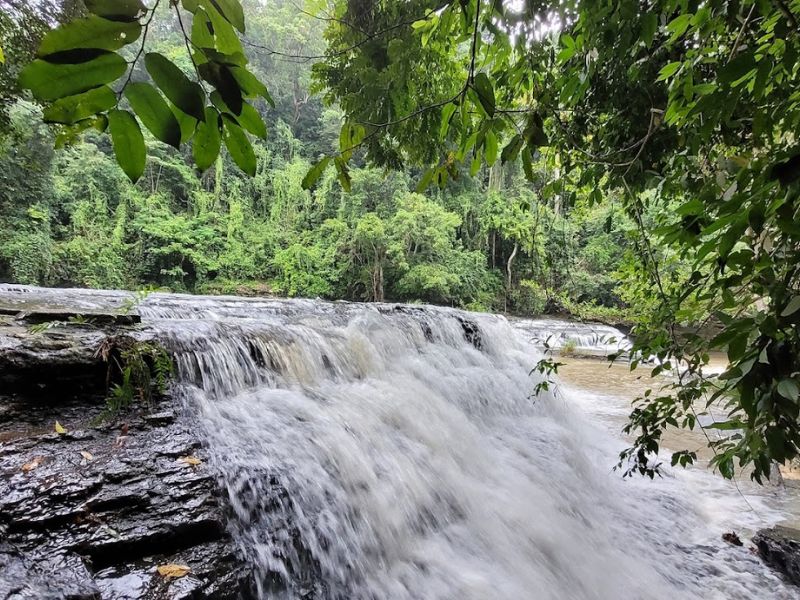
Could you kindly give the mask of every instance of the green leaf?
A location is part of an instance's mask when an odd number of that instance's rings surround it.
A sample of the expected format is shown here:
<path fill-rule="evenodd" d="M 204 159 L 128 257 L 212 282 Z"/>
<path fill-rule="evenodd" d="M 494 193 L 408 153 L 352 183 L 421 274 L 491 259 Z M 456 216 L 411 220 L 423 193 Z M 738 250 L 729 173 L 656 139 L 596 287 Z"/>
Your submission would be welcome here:
<path fill-rule="evenodd" d="M 235 66 L 242 67 L 246 67 L 248 61 L 243 52 L 237 52 L 229 54 L 221 52 L 213 48 L 201 48 L 193 55 L 198 67 L 209 62 L 215 62 L 230 67 Z"/>
<path fill-rule="evenodd" d="M 215 43 L 212 24 L 207 12 L 203 8 L 198 8 L 195 13 L 192 22 L 192 27 L 190 36 L 193 46 L 201 48 L 211 48 L 215 46 Z"/>
<path fill-rule="evenodd" d="M 504 164 L 508 162 L 512 162 L 516 160 L 523 145 L 523 138 L 519 135 L 515 135 L 512 139 L 503 149 L 501 155 L 501 162 Z"/>
<path fill-rule="evenodd" d="M 145 57 L 146 68 L 155 83 L 168 99 L 178 108 L 199 121 L 205 120 L 204 98 L 204 93 L 200 85 L 189 80 L 182 70 L 162 55 L 157 53 L 148 53 Z"/>
<path fill-rule="evenodd" d="M 129 83 L 125 90 L 125 95 L 134 111 L 146 128 L 159 140 L 176 148 L 180 146 L 182 136 L 179 122 L 159 92 L 152 85 L 145 83 Z"/>
<path fill-rule="evenodd" d="M 474 78 L 473 86 L 478 96 L 480 102 L 489 117 L 493 117 L 496 109 L 495 93 L 492 85 L 486 73 L 480 72 Z"/>
<path fill-rule="evenodd" d="M 785 378 L 780 380 L 777 386 L 777 390 L 780 395 L 785 398 L 792 401 L 797 401 L 800 394 L 800 387 L 794 379 Z"/>
<path fill-rule="evenodd" d="M 522 156 L 523 168 L 525 175 L 526 179 L 530 182 L 534 181 L 535 177 L 533 169 L 531 151 L 530 147 L 526 146 L 522 152 Z"/>
<path fill-rule="evenodd" d="M 246 130 L 250 133 L 261 139 L 267 139 L 267 128 L 261 116 L 253 106 L 247 103 L 244 103 L 242 109 L 241 115 L 236 117 L 236 121 Z"/>
<path fill-rule="evenodd" d="M 648 12 L 642 17 L 641 39 L 649 49 L 652 45 L 655 34 L 658 28 L 658 14 L 654 12 Z"/>
<path fill-rule="evenodd" d="M 324 157 L 307 172 L 302 181 L 301 185 L 304 190 L 308 190 L 315 185 L 327 167 L 331 159 L 330 157 Z"/>
<path fill-rule="evenodd" d="M 524 132 L 524 136 L 527 141 L 528 145 L 534 148 L 548 145 L 549 141 L 543 129 L 543 121 L 540 115 L 537 113 L 529 116 Z"/>
<path fill-rule="evenodd" d="M 255 154 L 252 145 L 244 131 L 232 117 L 223 113 L 223 139 L 227 149 L 235 163 L 247 174 L 252 177 L 256 174 L 257 163 Z"/>
<path fill-rule="evenodd" d="M 117 161 L 131 181 L 135 183 L 144 173 L 146 162 L 146 148 L 143 136 L 135 117 L 129 111 L 113 110 L 108 113 L 108 123 L 114 151 Z"/>
<path fill-rule="evenodd" d="M 239 54 L 243 54 L 243 48 L 238 36 L 232 26 L 230 22 L 221 12 L 213 0 L 203 0 L 205 8 L 214 30 L 215 46 L 220 52 L 230 55 Z"/>
<path fill-rule="evenodd" d="M 754 56 L 752 52 L 742 52 L 720 70 L 717 78 L 720 83 L 725 84 L 735 85 L 740 83 L 756 73 L 756 65 Z"/>
<path fill-rule="evenodd" d="M 485 155 L 486 161 L 489 166 L 492 166 L 497 159 L 498 147 L 497 137 L 491 129 L 486 132 L 485 147 Z"/>
<path fill-rule="evenodd" d="M 337 170 L 337 178 L 342 188 L 345 192 L 350 193 L 352 186 L 352 181 L 346 161 L 341 156 L 337 156 L 334 160 L 335 166 Z"/>
<path fill-rule="evenodd" d="M 228 114 L 244 129 L 262 139 L 266 139 L 267 135 L 267 129 L 259 113 L 249 104 L 243 101 L 240 114 L 236 115 L 232 109 L 228 107 L 219 91 L 214 90 L 210 96 L 211 100 L 215 107 L 222 113 Z"/>
<path fill-rule="evenodd" d="M 124 22 L 136 21 L 145 14 L 146 8 L 140 0 L 84 0 L 84 4 L 89 12 L 109 20 Z"/>
<path fill-rule="evenodd" d="M 198 122 L 195 118 L 185 113 L 170 103 L 170 108 L 175 116 L 179 124 L 181 132 L 181 143 L 186 143 L 192 138 L 196 130 Z"/>
<path fill-rule="evenodd" d="M 79 138 L 80 134 L 89 129 L 93 128 L 102 133 L 108 128 L 108 118 L 104 115 L 99 115 L 93 117 L 87 118 L 70 125 L 66 125 L 62 127 L 56 137 L 54 146 L 57 150 L 75 142 Z"/>
<path fill-rule="evenodd" d="M 670 22 L 667 24 L 667 28 L 672 34 L 669 42 L 674 42 L 685 33 L 689 26 L 693 15 L 692 13 L 682 13 Z"/>
<path fill-rule="evenodd" d="M 274 109 L 275 103 L 268 91 L 267 87 L 253 74 L 245 68 L 237 66 L 232 66 L 228 68 L 242 91 L 247 98 L 263 97 Z"/>
<path fill-rule="evenodd" d="M 210 2 L 225 18 L 230 23 L 243 34 L 246 33 L 244 12 L 241 3 L 237 0 L 210 0 Z"/>
<path fill-rule="evenodd" d="M 422 193 L 426 191 L 432 182 L 435 171 L 434 167 L 433 168 L 426 169 L 415 190 L 418 193 Z"/>
<path fill-rule="evenodd" d="M 41 58 L 58 53 L 79 49 L 98 49 L 112 51 L 134 42 L 139 38 L 143 27 L 137 22 L 119 22 L 106 19 L 93 15 L 88 17 L 75 20 L 47 33 L 42 40 L 37 55 Z"/>
<path fill-rule="evenodd" d="M 0 64 L 4 64 L 5 62 L 5 56 L 3 52 L 2 47 L 0 47 Z"/>
<path fill-rule="evenodd" d="M 20 74 L 19 81 L 21 87 L 29 89 L 38 100 L 51 101 L 78 94 L 111 82 L 117 79 L 126 72 L 128 64 L 122 57 L 114 53 L 104 53 L 89 62 L 76 65 L 72 64 L 54 64 L 41 60 L 36 60 L 29 64 Z"/>
<path fill-rule="evenodd" d="M 220 94 L 224 102 L 233 114 L 237 115 L 241 114 L 243 102 L 240 88 L 230 70 L 226 65 L 213 62 L 203 64 L 199 65 L 199 71 L 204 80 L 212 84 Z"/>
<path fill-rule="evenodd" d="M 683 63 L 679 61 L 675 61 L 667 64 L 659 71 L 659 75 L 656 81 L 663 81 L 669 78 L 676 73 Z"/>
<path fill-rule="evenodd" d="M 181 0 L 182 5 L 185 10 L 195 15 L 198 9 L 199 5 L 199 0 Z"/>
<path fill-rule="evenodd" d="M 562 63 L 567 62 L 576 53 L 577 49 L 574 38 L 568 34 L 563 34 L 561 37 L 561 44 L 562 48 L 558 54 L 557 60 Z"/>
<path fill-rule="evenodd" d="M 98 113 L 113 108 L 117 102 L 117 95 L 107 86 L 102 86 L 84 93 L 60 99 L 46 108 L 43 113 L 43 118 L 45 122 L 68 124 L 73 124 Z"/>
<path fill-rule="evenodd" d="M 454 103 L 450 103 L 445 106 L 442 110 L 441 123 L 440 122 L 439 139 L 444 140 L 447 134 L 450 124 L 451 119 L 453 115 L 457 108 L 457 105 Z"/>
<path fill-rule="evenodd" d="M 800 308 L 800 296 L 794 296 L 787 305 L 785 309 L 781 313 L 781 317 L 787 317 L 797 312 Z"/>
<path fill-rule="evenodd" d="M 476 153 L 471 162 L 470 167 L 470 176 L 474 177 L 478 172 L 480 168 L 481 164 L 481 155 L 478 153 Z"/>
<path fill-rule="evenodd" d="M 219 154 L 221 146 L 221 139 L 219 119 L 219 114 L 214 108 L 209 107 L 205 109 L 205 118 L 197 123 L 197 126 L 193 140 L 193 146 L 192 150 L 195 163 L 200 171 L 205 171 L 213 165 Z"/>
<path fill-rule="evenodd" d="M 746 426 L 741 421 L 737 420 L 730 420 L 732 421 L 714 422 L 706 426 L 707 428 L 720 430 L 727 431 L 743 429 Z"/>

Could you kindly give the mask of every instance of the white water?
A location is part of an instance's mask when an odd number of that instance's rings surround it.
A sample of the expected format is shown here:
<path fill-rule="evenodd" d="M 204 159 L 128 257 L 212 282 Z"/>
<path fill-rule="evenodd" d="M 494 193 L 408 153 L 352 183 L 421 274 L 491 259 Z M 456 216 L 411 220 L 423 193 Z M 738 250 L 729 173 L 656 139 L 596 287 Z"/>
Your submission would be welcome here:
<path fill-rule="evenodd" d="M 513 327 L 519 331 L 524 338 L 534 345 L 542 349 L 547 346 L 552 349 L 557 350 L 569 346 L 583 354 L 589 354 L 603 356 L 618 352 L 625 352 L 629 350 L 632 344 L 625 334 L 617 328 L 597 323 L 582 323 L 553 318 L 527 319 L 513 318 L 510 322 Z"/>
<path fill-rule="evenodd" d="M 246 557 L 259 570 L 259 598 L 281 598 L 458 600 L 784 599 L 798 597 L 746 550 L 722 543 L 722 532 L 762 527 L 787 516 L 767 496 L 749 497 L 757 517 L 727 483 L 701 470 L 675 472 L 661 481 L 623 480 L 610 469 L 623 442 L 593 420 L 598 398 L 573 390 L 558 396 L 528 397 L 535 381 L 527 375 L 539 353 L 502 318 L 444 309 L 298 301 L 262 301 L 153 294 L 139 306 L 140 313 L 177 355 L 181 392 L 189 409 L 200 413 L 209 449 L 235 511 L 230 525 Z M 90 305 L 93 292 L 61 292 L 56 296 L 68 304 L 76 294 Z M 475 346 L 464 335 L 477 325 L 480 343 Z M 16 293 L 12 287 L 0 288 L 0 300 Z"/>

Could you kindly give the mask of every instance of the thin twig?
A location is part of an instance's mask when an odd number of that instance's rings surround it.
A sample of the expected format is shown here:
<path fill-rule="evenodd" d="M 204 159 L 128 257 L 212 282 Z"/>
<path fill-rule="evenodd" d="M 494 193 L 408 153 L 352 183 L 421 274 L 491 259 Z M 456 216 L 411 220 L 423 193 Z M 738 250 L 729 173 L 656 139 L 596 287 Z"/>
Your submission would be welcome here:
<path fill-rule="evenodd" d="M 124 92 L 128 85 L 130 84 L 137 64 L 144 52 L 146 46 L 146 42 L 149 31 L 149 28 L 155 16 L 155 12 L 160 4 L 161 0 L 157 0 L 150 12 L 150 16 L 143 25 L 142 41 L 139 49 L 135 57 L 130 63 L 130 69 L 126 79 L 119 91 L 117 97 L 117 107 L 121 100 Z"/>
<path fill-rule="evenodd" d="M 789 22 L 792 27 L 796 30 L 800 29 L 800 26 L 796 18 L 784 1 L 785 0 L 774 0 L 778 7 L 781 12 Z"/>
<path fill-rule="evenodd" d="M 194 68 L 198 81 L 202 83 L 202 79 L 200 75 L 198 66 L 193 55 L 190 44 L 190 39 L 183 22 L 181 13 L 177 3 L 174 6 L 180 28 L 183 36 L 186 49 Z"/>
<path fill-rule="evenodd" d="M 730 63 L 730 62 L 734 57 L 738 50 L 743 33 L 748 24 L 756 6 L 755 2 L 751 7 L 750 10 L 740 28 L 736 37 L 731 51 L 725 64 Z"/>

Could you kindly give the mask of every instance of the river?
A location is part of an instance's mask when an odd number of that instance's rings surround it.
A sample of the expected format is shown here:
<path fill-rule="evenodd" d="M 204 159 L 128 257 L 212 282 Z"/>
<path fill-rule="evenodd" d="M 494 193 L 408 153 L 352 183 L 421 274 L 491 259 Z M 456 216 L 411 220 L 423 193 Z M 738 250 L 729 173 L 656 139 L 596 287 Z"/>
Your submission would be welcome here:
<path fill-rule="evenodd" d="M 244 557 L 259 574 L 259 598 L 522 600 L 769 599 L 798 598 L 797 589 L 786 585 L 747 550 L 723 543 L 721 534 L 734 529 L 744 537 L 757 528 L 795 518 L 798 506 L 793 489 L 758 488 L 743 480 L 738 488 L 704 469 L 668 470 L 661 480 L 623 479 L 611 469 L 625 441 L 618 433 L 631 399 L 646 383 L 631 377 L 623 365 L 610 368 L 599 360 L 568 360 L 555 393 L 530 398 L 536 379 L 528 374 L 541 353 L 518 326 L 501 317 L 434 307 L 152 294 L 137 300 L 129 294 L 0 286 L 0 296 L 24 309 L 60 305 L 88 310 L 135 306 L 176 358 L 178 380 L 173 390 L 198 417 L 219 478 L 232 508 L 230 527 Z"/>

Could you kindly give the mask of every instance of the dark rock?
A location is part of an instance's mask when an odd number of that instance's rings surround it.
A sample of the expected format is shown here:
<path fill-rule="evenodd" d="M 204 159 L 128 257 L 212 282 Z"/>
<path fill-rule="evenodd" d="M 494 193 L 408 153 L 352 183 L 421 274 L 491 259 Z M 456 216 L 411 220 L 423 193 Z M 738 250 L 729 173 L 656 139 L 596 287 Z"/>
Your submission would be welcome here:
<path fill-rule="evenodd" d="M 107 383 L 107 366 L 98 354 L 98 350 L 104 341 L 112 337 L 126 336 L 141 341 L 151 340 L 154 335 L 144 327 L 118 328 L 111 331 L 88 325 L 69 325 L 62 323 L 39 332 L 33 332 L 26 327 L 14 323 L 0 322 L 0 389 L 6 394 L 20 392 L 32 399 L 49 391 L 86 394 L 104 390 Z"/>
<path fill-rule="evenodd" d="M 165 425 L 170 424 L 174 422 L 176 418 L 174 411 L 168 410 L 160 412 L 147 415 L 146 414 L 144 418 L 147 423 L 154 425 Z"/>
<path fill-rule="evenodd" d="M 481 350 L 483 346 L 480 329 L 477 323 L 466 318 L 462 317 L 457 317 L 460 323 L 462 328 L 465 340 L 478 350 Z"/>
<path fill-rule="evenodd" d="M 12 307 L 0 306 L 0 315 L 6 315 L 13 316 L 15 320 L 31 325 L 55 322 L 89 323 L 93 325 L 133 325 L 141 322 L 141 317 L 137 314 L 122 312 L 118 313 L 97 311 L 74 311 L 51 309 L 25 310 L 21 311 L 17 308 Z"/>
<path fill-rule="evenodd" d="M 758 553 L 765 562 L 785 575 L 786 579 L 796 585 L 800 585 L 800 530 L 779 526 L 761 530 L 752 538 Z"/>
<path fill-rule="evenodd" d="M 729 532 L 722 535 L 722 539 L 732 545 L 742 547 L 743 543 L 739 537 L 735 532 Z"/>
<path fill-rule="evenodd" d="M 123 437 L 118 426 L 90 426 L 102 405 L 77 413 L 53 401 L 48 410 L 35 413 L 43 422 L 29 424 L 34 432 L 0 442 L 0 540 L 0 600 L 132 598 L 160 599 L 207 598 L 232 599 L 242 597 L 251 586 L 250 575 L 227 532 L 225 509 L 218 496 L 216 477 L 208 465 L 190 414 L 176 412 L 165 400 L 147 415 L 130 415 Z M 171 563 L 187 565 L 192 570 L 186 577 L 168 580 L 157 573 L 156 566 Z M 25 399 L 0 397 L 0 406 L 25 404 Z M 66 434 L 49 433 L 56 418 L 67 430 Z M 200 464 L 179 460 L 188 456 L 198 459 Z M 24 410 L 19 406 L 9 414 Z"/>

